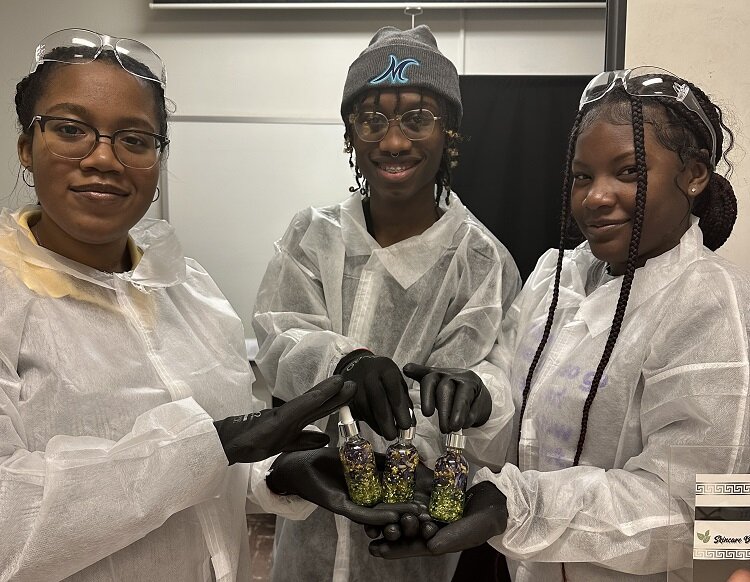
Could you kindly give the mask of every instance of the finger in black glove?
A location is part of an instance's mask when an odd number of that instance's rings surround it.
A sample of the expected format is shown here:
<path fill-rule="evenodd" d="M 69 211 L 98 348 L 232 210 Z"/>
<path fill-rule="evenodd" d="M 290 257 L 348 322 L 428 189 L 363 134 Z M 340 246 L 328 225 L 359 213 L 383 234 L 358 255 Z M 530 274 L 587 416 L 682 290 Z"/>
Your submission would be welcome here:
<path fill-rule="evenodd" d="M 439 529 L 430 540 L 422 538 L 412 539 L 404 539 L 393 542 L 383 539 L 372 541 L 369 546 L 372 555 L 389 559 L 427 555 L 439 555 L 463 550 L 478 546 L 490 539 L 504 532 L 507 524 L 507 509 L 505 496 L 491 482 L 483 481 L 467 490 L 467 500 L 462 518 Z"/>
<path fill-rule="evenodd" d="M 354 417 L 365 422 L 376 432 L 388 440 L 394 440 L 397 436 L 397 429 L 408 429 L 411 425 L 411 411 L 412 405 L 405 380 L 397 364 L 388 357 L 374 355 L 366 350 L 356 350 L 341 359 L 336 369 L 345 379 L 356 383 L 357 391 L 350 405 Z"/>
<path fill-rule="evenodd" d="M 403 371 L 406 376 L 420 383 L 420 392 L 421 410 L 424 416 L 432 416 L 437 408 L 441 433 L 455 432 L 464 428 L 481 426 L 489 419 L 492 409 L 492 399 L 488 390 L 479 376 L 471 370 L 455 368 L 439 368 L 410 363 L 404 366 Z"/>
<path fill-rule="evenodd" d="M 348 402 L 356 390 L 354 383 L 346 382 L 339 376 L 334 376 L 323 381 L 308 391 L 279 407 L 241 416 L 234 416 L 213 422 L 230 465 L 239 462 L 255 462 L 272 456 L 279 453 L 319 448 L 328 444 L 329 438 L 323 433 L 302 430 L 303 428 L 318 419 L 329 415 Z"/>
<path fill-rule="evenodd" d="M 379 504 L 370 508 L 357 505 L 349 497 L 338 450 L 331 446 L 319 449 L 281 454 L 274 462 L 266 479 L 266 483 L 270 490 L 278 494 L 295 494 L 330 511 L 344 516 L 359 524 L 382 527 L 399 523 L 401 515 L 409 513 L 414 514 L 418 513 L 417 505 L 411 503 L 391 504 Z"/>

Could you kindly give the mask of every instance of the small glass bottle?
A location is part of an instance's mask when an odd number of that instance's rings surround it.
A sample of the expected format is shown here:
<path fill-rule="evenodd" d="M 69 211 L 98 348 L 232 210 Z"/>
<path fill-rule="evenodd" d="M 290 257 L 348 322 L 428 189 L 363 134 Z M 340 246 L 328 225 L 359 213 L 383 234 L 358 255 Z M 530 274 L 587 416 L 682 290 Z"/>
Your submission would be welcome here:
<path fill-rule="evenodd" d="M 468 475 L 468 464 L 463 455 L 463 451 L 466 437 L 459 432 L 447 434 L 446 441 L 446 453 L 435 462 L 433 487 L 429 505 L 429 514 L 437 521 L 449 523 L 455 521 L 461 517 L 463 513 Z"/>
<path fill-rule="evenodd" d="M 361 436 L 348 406 L 344 406 L 340 408 L 339 434 L 344 439 L 339 448 L 339 454 L 351 500 L 356 504 L 367 507 L 373 506 L 381 500 L 382 494 L 381 484 L 378 476 L 372 444 Z"/>
<path fill-rule="evenodd" d="M 390 503 L 398 503 L 412 501 L 414 494 L 416 471 L 419 460 L 419 453 L 412 443 L 415 433 L 415 427 L 413 426 L 408 429 L 399 431 L 398 440 L 386 449 L 385 458 L 385 468 L 383 474 L 383 501 Z"/>

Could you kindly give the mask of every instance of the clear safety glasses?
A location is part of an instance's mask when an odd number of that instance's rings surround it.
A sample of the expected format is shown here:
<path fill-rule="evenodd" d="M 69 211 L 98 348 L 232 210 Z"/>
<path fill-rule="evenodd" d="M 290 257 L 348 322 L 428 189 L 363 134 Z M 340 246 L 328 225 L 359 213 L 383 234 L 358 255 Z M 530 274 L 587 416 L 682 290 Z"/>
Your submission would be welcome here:
<path fill-rule="evenodd" d="M 164 150 L 169 141 L 165 136 L 146 131 L 131 129 L 123 129 L 115 131 L 110 135 L 101 134 L 97 128 L 78 120 L 61 117 L 37 115 L 33 119 L 31 125 L 38 123 L 46 146 L 49 152 L 58 157 L 73 160 L 81 160 L 88 157 L 94 150 L 102 138 L 109 138 L 115 156 L 123 166 L 136 169 L 150 169 L 160 160 Z"/>
<path fill-rule="evenodd" d="M 359 138 L 366 142 L 379 142 L 386 136 L 392 122 L 397 121 L 402 132 L 409 140 L 414 141 L 424 140 L 430 136 L 434 130 L 436 122 L 441 117 L 437 117 L 428 109 L 409 110 L 402 114 L 389 118 L 384 113 L 369 111 L 362 111 L 349 117 Z"/>
<path fill-rule="evenodd" d="M 158 83 L 164 88 L 166 87 L 166 69 L 160 57 L 146 45 L 136 40 L 105 35 L 85 29 L 71 28 L 55 32 L 42 39 L 35 51 L 35 61 L 30 72 L 35 72 L 38 66 L 45 62 L 58 62 L 70 64 L 84 64 L 93 62 L 105 50 L 111 50 L 124 70 L 138 77 Z"/>
<path fill-rule="evenodd" d="M 700 117 L 711 135 L 711 163 L 716 166 L 716 148 L 717 140 L 715 131 L 706 114 L 687 83 L 675 75 L 661 68 L 644 66 L 631 69 L 603 72 L 592 79 L 583 91 L 579 105 L 579 109 L 588 103 L 598 100 L 611 90 L 619 80 L 627 93 L 633 96 L 642 97 L 664 97 L 677 100 Z"/>

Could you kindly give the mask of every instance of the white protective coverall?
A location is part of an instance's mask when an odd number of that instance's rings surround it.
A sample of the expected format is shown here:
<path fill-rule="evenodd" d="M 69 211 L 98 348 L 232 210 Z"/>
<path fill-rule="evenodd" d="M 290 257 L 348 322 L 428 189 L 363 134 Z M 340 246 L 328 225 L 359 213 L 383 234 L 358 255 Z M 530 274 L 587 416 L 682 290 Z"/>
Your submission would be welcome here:
<path fill-rule="evenodd" d="M 579 466 L 572 467 L 579 436 L 583 406 L 610 329 L 623 277 L 608 280 L 586 295 L 584 286 L 592 271 L 602 267 L 586 243 L 565 254 L 559 300 L 549 340 L 535 373 L 525 413 L 518 461 L 518 413 L 514 420 L 514 435 L 507 464 L 498 475 L 482 468 L 473 481 L 491 480 L 507 497 L 509 519 L 505 533 L 489 542 L 506 556 L 515 582 L 562 580 L 560 561 L 564 562 L 568 581 L 665 581 L 667 567 L 683 570 L 676 579 L 693 579 L 687 568 L 692 557 L 695 473 L 748 473 L 748 451 L 713 447 L 748 443 L 748 327 L 750 303 L 750 276 L 703 246 L 701 232 L 693 216 L 693 224 L 675 248 L 649 261 L 637 270 L 621 331 L 591 409 Z M 492 359 L 500 366 L 509 366 L 514 403 L 518 412 L 529 364 L 540 341 L 551 299 L 557 255 L 554 249 L 543 256 L 511 308 L 503 326 L 503 338 Z M 676 448 L 670 461 L 671 445 L 699 445 L 707 448 L 688 452 Z"/>
<path fill-rule="evenodd" d="M 79 264 L 37 245 L 26 224 L 38 207 L 27 207 L 16 213 L 0 212 L 0 571 L 0 580 L 39 582 L 53 581 L 140 582 L 147 580 L 191 582 L 249 580 L 250 570 L 245 513 L 250 465 L 229 466 L 211 419 L 250 412 L 252 373 L 248 365 L 241 322 L 208 274 L 192 259 L 185 259 L 171 227 L 164 221 L 145 220 L 131 231 L 130 252 L 138 266 L 128 273 L 104 273 Z M 258 500 L 267 508 L 295 515 L 296 497 L 278 498 L 265 489 Z M 265 467 L 260 463 L 252 466 L 254 485 L 263 490 Z"/>
<path fill-rule="evenodd" d="M 335 206 L 308 209 L 297 214 L 277 246 L 259 290 L 253 324 L 261 348 L 256 361 L 274 395 L 286 401 L 303 392 L 306 387 L 331 375 L 340 359 L 356 348 L 366 347 L 374 353 L 392 358 L 400 367 L 411 361 L 431 366 L 471 368 L 480 375 L 493 397 L 493 413 L 486 425 L 465 430 L 468 458 L 499 468 L 505 458 L 513 410 L 507 384 L 498 381 L 495 367 L 485 361 L 500 329 L 504 306 L 509 305 L 520 287 L 519 273 L 507 249 L 451 194 L 449 206 L 443 202 L 441 218 L 422 234 L 383 248 L 368 234 L 360 197 L 356 195 Z M 370 556 L 363 527 L 333 514 L 320 508 L 306 521 L 277 520 L 277 548 L 272 579 L 283 582 L 306 580 L 369 581 L 373 580 L 450 581 L 458 555 L 435 558 L 415 558 L 390 562 Z M 419 411 L 419 384 L 409 382 L 417 420 L 415 444 L 429 467 L 441 453 L 442 440 L 437 423 L 437 414 L 425 419 Z M 384 451 L 387 443 L 362 422 L 362 433 L 378 451 Z"/>

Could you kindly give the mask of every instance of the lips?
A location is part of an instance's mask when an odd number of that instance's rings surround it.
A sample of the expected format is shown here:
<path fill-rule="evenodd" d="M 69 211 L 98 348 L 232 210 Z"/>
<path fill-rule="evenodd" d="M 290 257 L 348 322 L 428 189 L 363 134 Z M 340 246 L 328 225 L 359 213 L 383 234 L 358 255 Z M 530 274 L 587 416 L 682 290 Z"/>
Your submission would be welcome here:
<path fill-rule="evenodd" d="M 421 160 L 412 158 L 398 159 L 386 158 L 388 159 L 379 159 L 373 160 L 373 163 L 382 175 L 389 179 L 396 179 L 405 178 L 412 173 L 411 171 L 419 164 Z"/>
<path fill-rule="evenodd" d="M 111 184 L 99 183 L 90 183 L 81 185 L 71 186 L 71 190 L 75 192 L 83 193 L 106 194 L 121 196 L 128 196 L 128 192 Z"/>

